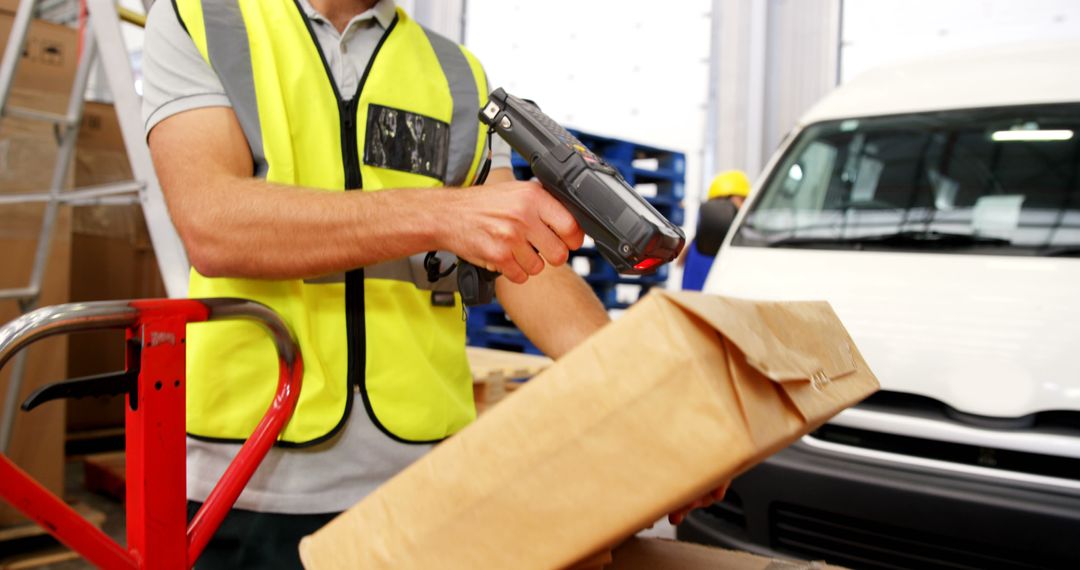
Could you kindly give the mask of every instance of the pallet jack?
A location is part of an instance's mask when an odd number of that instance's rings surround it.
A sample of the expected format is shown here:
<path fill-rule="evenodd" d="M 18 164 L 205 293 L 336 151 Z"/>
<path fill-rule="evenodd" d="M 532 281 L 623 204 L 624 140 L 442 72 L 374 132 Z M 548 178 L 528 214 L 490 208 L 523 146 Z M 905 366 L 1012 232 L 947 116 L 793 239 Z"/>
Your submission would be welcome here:
<path fill-rule="evenodd" d="M 55 335 L 91 330 L 118 329 L 126 330 L 126 369 L 122 372 L 69 380 L 44 386 L 21 404 L 24 411 L 51 400 L 89 395 L 126 394 L 126 480 L 127 546 L 126 550 L 0 454 L 0 496 L 94 565 L 106 569 L 138 569 L 161 570 L 191 568 L 292 415 L 299 397 L 303 366 L 298 345 L 285 323 L 268 307 L 250 300 L 224 299 L 171 299 L 87 302 L 44 307 L 28 313 L 0 328 L 0 368 L 22 349 L 36 341 Z M 186 521 L 185 416 L 185 351 L 187 323 L 245 319 L 262 326 L 273 338 L 279 361 L 279 376 L 276 394 L 262 419 L 190 523 Z"/>

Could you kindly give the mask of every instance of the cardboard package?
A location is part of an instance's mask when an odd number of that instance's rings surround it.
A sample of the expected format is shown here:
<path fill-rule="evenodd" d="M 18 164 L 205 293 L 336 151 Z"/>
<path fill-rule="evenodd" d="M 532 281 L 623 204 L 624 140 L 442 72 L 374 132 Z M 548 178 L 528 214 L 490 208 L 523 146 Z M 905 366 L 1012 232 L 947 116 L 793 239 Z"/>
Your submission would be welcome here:
<path fill-rule="evenodd" d="M 655 291 L 459 434 L 446 441 L 361 502 L 300 543 L 301 556 L 307 569 L 388 568 L 562 568 L 617 544 L 640 529 L 727 481 L 875 391 L 878 383 L 830 306 L 825 302 L 761 303 L 696 294 Z"/>
<path fill-rule="evenodd" d="M 64 112 L 74 77 L 76 30 L 44 22 L 33 21 L 10 98 L 11 104 L 45 111 Z M 10 194 L 48 191 L 57 154 L 57 145 L 52 124 L 5 117 L 0 123 L 0 193 Z M 63 492 L 64 430 L 65 407 L 63 402 L 52 402 L 29 413 L 17 411 L 8 456 L 52 492 L 59 495 Z M 0 205 L 0 288 L 23 287 L 28 285 L 45 205 L 39 204 Z M 69 208 L 61 208 L 47 260 L 39 306 L 68 302 L 71 214 Z M 39 342 L 30 348 L 19 402 L 41 385 L 65 379 L 67 338 L 58 337 Z M 0 500 L 0 527 L 28 523 L 15 509 Z M 5 45 L 14 16 L 1 8 L 14 7 L 13 3 L 0 6 L 0 52 Z M 2 301 L 0 305 L 0 323 L 6 323 L 20 315 L 16 301 Z M 10 362 L 0 374 L 0 398 L 5 394 L 12 367 Z"/>

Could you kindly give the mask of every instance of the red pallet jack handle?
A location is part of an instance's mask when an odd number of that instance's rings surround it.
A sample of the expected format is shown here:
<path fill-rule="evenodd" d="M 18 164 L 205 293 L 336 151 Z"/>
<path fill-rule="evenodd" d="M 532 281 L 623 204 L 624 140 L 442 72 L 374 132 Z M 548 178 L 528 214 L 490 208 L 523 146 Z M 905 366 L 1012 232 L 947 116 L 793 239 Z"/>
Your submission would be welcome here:
<path fill-rule="evenodd" d="M 0 328 L 0 369 L 17 351 L 36 341 L 56 334 L 105 329 L 125 329 L 128 342 L 128 370 L 137 365 L 139 371 L 135 390 L 128 395 L 126 418 L 127 546 L 126 550 L 18 468 L 5 456 L 0 454 L 0 496 L 96 566 L 107 569 L 158 569 L 191 568 L 293 413 L 299 395 L 302 375 L 302 358 L 293 336 L 279 317 L 264 305 L 240 299 L 165 300 L 77 303 L 40 308 Z M 265 326 L 275 344 L 279 361 L 278 389 L 266 413 L 189 524 L 186 524 L 185 430 L 185 348 L 187 324 L 227 319 L 248 319 Z"/>

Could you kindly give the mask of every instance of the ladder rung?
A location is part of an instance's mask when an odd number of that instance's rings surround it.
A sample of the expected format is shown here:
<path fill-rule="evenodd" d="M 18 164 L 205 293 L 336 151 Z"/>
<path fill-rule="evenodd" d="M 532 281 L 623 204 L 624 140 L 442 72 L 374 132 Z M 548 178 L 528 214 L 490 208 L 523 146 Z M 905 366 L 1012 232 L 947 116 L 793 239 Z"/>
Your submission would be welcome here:
<path fill-rule="evenodd" d="M 0 195 L 0 205 L 31 203 L 43 203 L 53 201 L 64 203 L 75 203 L 138 192 L 142 190 L 143 184 L 136 181 L 126 181 L 99 185 L 77 188 L 79 189 L 61 191 L 58 195 L 54 196 L 46 192 L 36 192 L 32 193 Z"/>
<path fill-rule="evenodd" d="M 21 287 L 23 288 L 0 289 L 0 300 L 8 300 L 12 299 L 19 300 L 32 299 L 36 297 L 39 292 L 29 287 Z"/>
<path fill-rule="evenodd" d="M 69 119 L 66 115 L 13 106 L 9 106 L 5 111 L 6 115 L 12 117 L 33 120 L 55 123 L 62 126 L 69 127 L 73 125 L 73 121 Z"/>

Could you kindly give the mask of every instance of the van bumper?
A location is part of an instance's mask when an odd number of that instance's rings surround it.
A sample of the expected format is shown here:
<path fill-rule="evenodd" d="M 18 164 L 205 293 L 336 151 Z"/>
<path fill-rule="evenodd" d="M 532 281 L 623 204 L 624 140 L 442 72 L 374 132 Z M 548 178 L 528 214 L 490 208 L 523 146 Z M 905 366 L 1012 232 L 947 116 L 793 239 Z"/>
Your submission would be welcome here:
<path fill-rule="evenodd" d="M 816 560 L 857 568 L 1080 568 L 1080 488 L 1016 480 L 976 469 L 955 469 L 942 462 L 908 461 L 904 457 L 843 451 L 836 444 L 824 445 L 808 436 L 735 479 L 724 502 L 692 513 L 677 530 L 678 539 L 743 550 L 774 557 Z"/>

